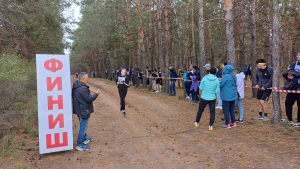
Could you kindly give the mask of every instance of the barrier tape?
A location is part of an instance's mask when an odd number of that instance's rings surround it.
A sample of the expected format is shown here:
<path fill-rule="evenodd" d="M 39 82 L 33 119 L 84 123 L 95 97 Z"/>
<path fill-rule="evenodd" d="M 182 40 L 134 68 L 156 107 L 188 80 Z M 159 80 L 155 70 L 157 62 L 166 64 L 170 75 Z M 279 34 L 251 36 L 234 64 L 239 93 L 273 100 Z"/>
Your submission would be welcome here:
<path fill-rule="evenodd" d="M 270 87 L 272 88 L 268 88 L 266 89 L 270 89 L 274 92 L 281 93 L 300 93 L 300 91 L 294 90 L 282 90 L 278 87 Z M 148 76 L 149 77 L 147 78 L 153 78 L 158 79 L 156 78 L 166 79 L 170 79 L 181 80 L 185 80 L 187 79 L 179 78 L 172 78 L 156 77 Z M 254 88 L 256 87 L 248 86 L 243 86 L 246 88 Z M 147 76 L 145 75 L 142 76 L 146 77 L 147 77 Z M 186 80 L 189 81 L 193 81 L 191 80 Z M 200 82 L 202 81 L 197 81 Z"/>

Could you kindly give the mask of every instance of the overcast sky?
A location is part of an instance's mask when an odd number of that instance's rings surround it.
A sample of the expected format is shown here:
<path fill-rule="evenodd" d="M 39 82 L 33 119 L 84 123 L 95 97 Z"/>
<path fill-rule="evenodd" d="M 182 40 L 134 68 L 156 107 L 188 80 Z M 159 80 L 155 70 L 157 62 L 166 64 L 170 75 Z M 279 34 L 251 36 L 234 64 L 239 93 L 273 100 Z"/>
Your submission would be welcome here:
<path fill-rule="evenodd" d="M 79 22 L 81 18 L 80 7 L 80 6 L 75 4 L 74 2 L 70 9 L 66 9 L 63 14 L 65 18 L 70 18 L 73 23 L 71 25 L 67 25 L 73 30 L 76 30 L 78 28 L 78 24 L 77 26 L 76 22 Z M 71 43 L 73 42 L 70 38 L 71 35 L 67 33 L 65 33 L 64 38 L 64 42 L 68 42 Z M 69 49 L 65 49 L 64 52 L 66 54 L 70 54 L 71 51 Z"/>

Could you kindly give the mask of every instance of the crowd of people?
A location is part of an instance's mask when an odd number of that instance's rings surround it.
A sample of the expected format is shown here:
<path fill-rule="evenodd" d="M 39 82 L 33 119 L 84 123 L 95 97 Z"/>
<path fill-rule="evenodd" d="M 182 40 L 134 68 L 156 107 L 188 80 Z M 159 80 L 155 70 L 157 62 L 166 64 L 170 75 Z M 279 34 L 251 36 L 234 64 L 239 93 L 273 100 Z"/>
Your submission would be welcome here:
<path fill-rule="evenodd" d="M 175 83 L 177 79 L 184 80 L 185 89 L 188 95 L 187 99 L 195 103 L 199 103 L 198 111 L 194 125 L 198 128 L 204 110 L 207 106 L 210 110 L 209 130 L 213 130 L 213 126 L 215 121 L 215 109 L 222 109 L 224 114 L 224 124 L 221 128 L 228 129 L 237 127 L 237 123 L 244 123 L 244 117 L 243 100 L 245 96 L 244 87 L 248 76 L 251 81 L 251 67 L 246 65 L 244 70 L 232 66 L 225 62 L 220 66 L 213 67 L 209 64 L 205 64 L 206 75 L 201 79 L 200 72 L 197 65 L 190 65 L 189 69 L 179 71 L 183 78 L 179 78 L 173 65 L 169 65 L 170 75 L 170 92 L 169 96 L 176 96 L 176 90 Z M 90 150 L 86 145 L 94 139 L 87 137 L 86 133 L 88 122 L 90 115 L 94 111 L 92 102 L 97 98 L 100 93 L 98 89 L 95 95 L 91 95 L 87 85 L 88 79 L 88 74 L 84 72 L 77 75 L 79 80 L 74 82 L 72 91 L 73 105 L 73 113 L 78 116 L 80 123 L 80 128 L 78 137 L 76 150 L 81 151 Z M 267 65 L 265 59 L 259 59 L 255 62 L 257 63 L 255 87 L 257 89 L 257 97 L 259 110 L 258 115 L 254 118 L 265 122 L 269 120 L 268 118 L 269 110 L 267 103 L 272 92 L 273 68 Z M 116 82 L 120 97 L 120 110 L 125 116 L 125 99 L 128 88 L 132 83 L 136 88 L 142 87 L 143 81 L 143 73 L 135 66 L 134 68 L 126 69 L 121 68 L 116 71 L 117 75 Z M 300 93 L 288 93 L 286 97 L 285 106 L 287 119 L 282 119 L 282 121 L 286 121 L 295 127 L 300 127 Z M 282 74 L 286 81 L 283 90 L 300 90 L 300 51 L 297 56 L 297 61 Z M 154 92 L 161 92 L 162 76 L 160 69 L 150 70 L 147 66 L 146 70 L 147 84 L 148 86 L 152 77 L 153 89 Z M 296 101 L 298 106 L 297 121 L 295 124 L 293 121 L 293 106 Z M 240 111 L 239 117 L 236 121 L 234 110 L 237 104 Z M 106 71 L 106 77 L 108 80 L 108 71 Z M 199 90 L 202 91 L 200 97 Z M 113 74 L 112 78 L 114 78 L 114 69 Z"/>

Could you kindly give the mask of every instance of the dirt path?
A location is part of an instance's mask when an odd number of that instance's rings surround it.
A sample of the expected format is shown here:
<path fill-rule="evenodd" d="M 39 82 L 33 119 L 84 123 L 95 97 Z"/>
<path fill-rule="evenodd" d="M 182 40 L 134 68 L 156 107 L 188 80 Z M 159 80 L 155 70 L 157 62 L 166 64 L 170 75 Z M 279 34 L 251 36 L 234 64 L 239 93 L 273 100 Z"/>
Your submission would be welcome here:
<path fill-rule="evenodd" d="M 126 98 L 126 116 L 125 118 L 119 110 L 119 98 L 116 86 L 109 81 L 97 79 L 90 79 L 89 85 L 92 92 L 95 92 L 98 87 L 102 92 L 94 104 L 95 111 L 90 118 L 87 134 L 95 140 L 89 144 L 92 150 L 85 152 L 69 151 L 43 155 L 40 160 L 37 159 L 31 160 L 31 167 L 44 168 L 140 168 L 242 168 L 295 168 L 299 167 L 299 132 L 290 133 L 286 131 L 280 126 L 274 126 L 269 123 L 263 123 L 260 121 L 249 120 L 257 113 L 251 112 L 255 107 L 246 105 L 245 119 L 246 123 L 238 126 L 238 128 L 227 130 L 221 128 L 222 123 L 219 119 L 224 115 L 219 111 L 217 112 L 216 123 L 213 131 L 208 131 L 209 114 L 207 108 L 200 122 L 200 128 L 195 128 L 193 124 L 196 116 L 197 106 L 185 100 L 181 100 L 175 97 L 168 98 L 166 94 L 156 94 L 143 90 L 136 90 L 131 87 Z M 74 146 L 76 145 L 79 123 L 77 117 L 73 115 L 74 137 Z M 37 147 L 33 153 L 38 153 Z"/>

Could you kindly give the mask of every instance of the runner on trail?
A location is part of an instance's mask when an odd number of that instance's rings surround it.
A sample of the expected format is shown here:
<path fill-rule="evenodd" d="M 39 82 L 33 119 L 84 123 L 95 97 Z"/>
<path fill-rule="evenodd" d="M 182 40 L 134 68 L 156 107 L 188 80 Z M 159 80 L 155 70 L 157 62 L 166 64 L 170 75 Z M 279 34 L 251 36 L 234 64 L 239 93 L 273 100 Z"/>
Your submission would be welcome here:
<path fill-rule="evenodd" d="M 120 109 L 120 111 L 123 111 L 123 115 L 126 115 L 125 110 L 125 98 L 127 94 L 128 87 L 130 87 L 129 79 L 126 75 L 126 69 L 122 69 L 120 73 L 120 75 L 116 81 L 116 85 L 118 85 L 118 89 L 121 102 Z"/>
<path fill-rule="evenodd" d="M 268 111 L 269 113 L 267 102 L 269 99 L 272 92 L 272 89 L 267 89 L 271 87 L 272 87 L 273 70 L 274 69 L 268 66 L 267 67 L 266 61 L 263 59 L 258 59 L 256 62 L 258 68 L 256 72 L 256 84 L 255 88 L 258 88 L 257 97 L 259 105 L 259 115 L 254 118 L 255 119 L 259 119 L 264 121 L 268 121 Z M 262 114 L 262 113 L 264 112 L 264 118 Z"/>

